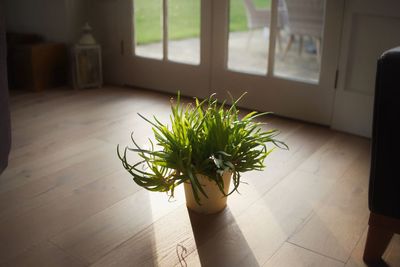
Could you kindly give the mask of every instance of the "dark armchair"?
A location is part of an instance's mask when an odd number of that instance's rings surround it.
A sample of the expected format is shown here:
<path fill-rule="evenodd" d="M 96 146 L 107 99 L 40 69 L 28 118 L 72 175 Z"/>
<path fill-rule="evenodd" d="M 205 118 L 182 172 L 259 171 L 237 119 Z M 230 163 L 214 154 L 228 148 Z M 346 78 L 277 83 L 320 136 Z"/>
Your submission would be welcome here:
<path fill-rule="evenodd" d="M 364 252 L 364 261 L 372 266 L 378 266 L 383 262 L 381 258 L 394 233 L 400 233 L 400 137 L 397 128 L 400 121 L 400 47 L 385 52 L 378 61 L 376 82 L 373 126 L 372 149 L 372 155 L 369 192 L 369 204 L 370 212 L 369 226 L 366 246 Z"/>

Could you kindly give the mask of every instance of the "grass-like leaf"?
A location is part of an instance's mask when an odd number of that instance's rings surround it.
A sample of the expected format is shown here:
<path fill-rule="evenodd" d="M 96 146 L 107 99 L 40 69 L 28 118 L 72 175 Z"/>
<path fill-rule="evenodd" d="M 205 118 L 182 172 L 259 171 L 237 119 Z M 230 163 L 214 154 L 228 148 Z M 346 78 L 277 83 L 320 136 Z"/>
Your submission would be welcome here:
<path fill-rule="evenodd" d="M 195 104 L 181 105 L 179 92 L 175 103 L 171 102 L 171 123 L 170 127 L 162 123 L 153 115 L 153 121 L 139 114 L 143 119 L 149 123 L 152 127 L 156 144 L 150 140 L 150 149 L 141 149 L 132 136 L 133 148 L 127 148 L 121 153 L 118 145 L 117 154 L 125 169 L 130 173 L 137 184 L 151 191 L 167 192 L 172 196 L 176 186 L 185 182 L 191 183 L 195 199 L 199 204 L 200 194 L 208 197 L 197 178 L 197 174 L 202 174 L 215 181 L 224 196 L 224 185 L 222 177 L 225 172 L 232 172 L 233 188 L 227 195 L 237 191 L 240 184 L 241 173 L 253 170 L 261 170 L 265 167 L 264 160 L 275 148 L 288 149 L 287 144 L 275 138 L 279 132 L 275 129 L 265 131 L 262 127 L 263 123 L 257 122 L 256 118 L 269 114 L 269 112 L 261 113 L 251 112 L 240 119 L 237 107 L 238 102 L 243 96 L 235 100 L 231 97 L 232 104 L 228 109 L 224 101 L 220 105 L 214 94 L 207 99 L 202 101 L 195 99 Z M 142 159 L 134 164 L 128 163 L 126 155 L 128 150 L 137 154 Z M 274 148 L 268 149 L 266 143 L 271 143 Z"/>

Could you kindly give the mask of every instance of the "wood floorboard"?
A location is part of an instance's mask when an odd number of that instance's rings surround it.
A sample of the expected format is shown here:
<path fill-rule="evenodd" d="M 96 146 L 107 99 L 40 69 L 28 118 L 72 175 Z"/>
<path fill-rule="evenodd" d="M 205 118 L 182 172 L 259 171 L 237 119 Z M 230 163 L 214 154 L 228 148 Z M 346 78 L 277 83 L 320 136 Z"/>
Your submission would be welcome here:
<path fill-rule="evenodd" d="M 72 146 L 60 151 L 39 157 L 14 168 L 7 169 L 2 176 L 0 193 L 7 192 L 25 185 L 47 177 L 51 180 L 57 178 L 58 173 L 61 180 L 63 172 L 68 170 L 77 176 L 81 177 L 80 173 L 76 173 L 75 168 L 88 163 L 94 168 L 98 168 L 95 161 L 93 159 L 100 155 L 103 157 L 115 153 L 115 148 L 106 143 L 95 140 L 90 140 L 90 142 L 80 143 L 76 146 Z M 107 170 L 106 166 L 98 166 Z"/>
<path fill-rule="evenodd" d="M 30 249 L 19 255 L 13 259 L 1 265 L 1 266 L 26 267 L 50 266 L 65 267 L 83 267 L 88 265 L 87 263 L 73 256 L 69 255 L 54 245 L 47 241 L 43 241 Z"/>
<path fill-rule="evenodd" d="M 50 136 L 55 132 L 62 132 L 74 126 L 77 128 L 96 122 L 96 118 L 92 118 L 91 120 L 85 120 L 85 118 L 79 121 L 76 121 L 75 117 L 85 117 L 85 113 L 91 113 L 86 109 L 91 110 L 100 106 L 99 110 L 105 110 L 107 106 L 106 102 L 113 103 L 113 97 L 104 97 L 97 102 L 93 99 L 87 102 L 82 101 L 81 105 L 76 104 L 76 108 L 70 108 L 71 104 L 62 104 L 61 107 L 53 107 L 48 110 L 53 110 L 53 112 L 47 111 L 47 113 L 29 120 L 29 123 L 25 121 L 21 122 L 19 126 L 17 123 L 13 124 L 13 147 L 17 148 L 25 146 L 38 140 Z M 116 96 L 114 100 L 118 99 Z M 29 124 L 33 126 L 28 127 Z"/>
<path fill-rule="evenodd" d="M 172 202 L 168 202 L 168 196 L 162 193 L 151 193 L 145 190 L 141 190 L 129 197 L 128 197 L 77 225 L 62 233 L 53 237 L 52 241 L 64 249 L 83 258 L 88 262 L 93 263 L 106 255 L 113 255 L 114 249 L 118 254 L 121 250 L 118 247 L 126 248 L 126 245 L 121 245 L 128 241 L 134 236 L 139 234 L 143 236 L 146 233 L 151 236 L 154 223 L 166 215 L 175 214 L 171 211 L 184 208 L 184 199 L 182 190 L 178 190 L 176 199 Z M 132 257 L 136 258 L 132 261 L 128 251 L 126 257 L 112 262 L 107 262 L 107 264 L 118 266 L 147 266 L 142 264 L 139 255 L 135 254 L 136 248 L 131 249 Z M 184 228 L 178 226 L 189 227 L 189 225 L 183 225 L 186 218 L 182 216 L 178 219 L 178 217 L 167 216 L 168 224 L 164 224 L 165 231 L 173 230 L 175 232 L 182 232 Z M 153 252 L 145 241 L 135 239 L 134 243 L 142 250 L 149 249 L 147 253 Z M 151 253 L 146 256 L 152 257 Z"/>
<path fill-rule="evenodd" d="M 292 266 L 301 267 L 316 266 L 331 267 L 343 267 L 343 263 L 320 255 L 289 243 L 285 243 L 282 247 L 264 266 L 287 267 L 294 267 Z"/>
<path fill-rule="evenodd" d="M 29 202 L 22 206 L 17 207 L 14 215 L 11 211 L 0 223 L 3 227 L 0 231 L 0 239 L 3 241 L 0 244 L 0 259 L 7 259 L 18 254 L 33 245 L 79 223 L 89 217 L 99 212 L 132 193 L 135 191 L 135 187 L 119 186 L 115 180 L 121 178 L 110 174 L 117 172 L 117 168 L 112 166 L 110 157 L 103 159 L 98 156 L 94 164 L 84 164 L 79 168 L 75 168 L 75 173 L 79 173 L 74 177 L 67 176 L 63 178 L 68 184 L 60 189 L 55 188 L 42 194 L 37 195 L 32 199 L 37 207 L 30 208 Z M 71 187 L 71 183 L 76 185 Z M 25 205 L 29 205 L 27 209 Z"/>
<path fill-rule="evenodd" d="M 11 105 L 10 107 L 12 112 L 12 116 L 18 115 L 17 111 L 27 108 L 32 108 L 36 105 L 43 105 L 44 102 L 49 102 L 53 99 L 65 98 L 75 93 L 73 89 L 67 88 L 55 88 L 52 93 L 46 92 L 29 92 L 22 90 L 11 90 L 10 93 L 11 97 L 9 98 Z"/>
<path fill-rule="evenodd" d="M 370 158 L 368 145 L 366 145 L 364 150 L 359 157 L 338 181 L 333 185 L 331 190 L 325 199 L 320 202 L 319 206 L 314 209 L 313 215 L 305 225 L 290 238 L 291 242 L 324 255 L 328 255 L 343 262 L 346 262 L 368 223 L 369 213 L 367 200 L 368 198 L 369 166 Z"/>
<path fill-rule="evenodd" d="M 117 143 L 124 147 L 130 144 L 130 132 L 144 147 L 152 133 L 150 125 L 139 117 L 137 113 L 150 117 L 154 114 L 164 122 L 168 122 L 170 111 L 170 96 L 131 88 L 106 87 L 101 89 L 79 90 L 56 88 L 39 93 L 14 93 L 10 98 L 13 129 L 13 144 L 8 168 L 0 177 L 0 266 L 183 266 L 268 266 L 365 267 L 361 259 L 365 242 L 368 213 L 367 202 L 370 140 L 334 131 L 327 128 L 273 116 L 259 119 L 267 124 L 265 129 L 278 128 L 281 132 L 280 137 L 290 146 L 289 150 L 275 150 L 266 161 L 265 171 L 245 173 L 238 194 L 231 195 L 228 200 L 228 208 L 219 214 L 211 216 L 199 216 L 187 211 L 182 188 L 178 188 L 175 197 L 171 202 L 166 194 L 149 192 L 137 186 L 123 168 L 116 155 Z M 400 238 L 396 234 L 385 254 L 385 260 L 393 266 L 400 266 Z M 184 98 L 184 102 L 192 101 Z"/>

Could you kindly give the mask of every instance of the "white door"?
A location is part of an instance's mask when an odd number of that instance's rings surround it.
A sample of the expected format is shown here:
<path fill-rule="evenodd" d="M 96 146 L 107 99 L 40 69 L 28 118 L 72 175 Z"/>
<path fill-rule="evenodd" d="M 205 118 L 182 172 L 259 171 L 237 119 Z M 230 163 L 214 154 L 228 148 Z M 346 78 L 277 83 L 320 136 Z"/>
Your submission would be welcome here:
<path fill-rule="evenodd" d="M 219 15 L 214 17 L 213 28 L 213 68 L 212 89 L 221 93 L 229 91 L 236 96 L 247 90 L 248 94 L 243 101 L 243 105 L 251 109 L 271 111 L 284 116 L 329 125 L 332 114 L 336 68 L 337 64 L 343 7 L 343 1 L 333 0 L 280 0 L 264 1 L 271 3 L 267 7 L 257 7 L 257 1 L 241 0 L 245 5 L 247 13 L 251 13 L 251 3 L 255 4 L 256 9 L 252 17 L 262 16 L 261 11 L 267 9 L 270 21 L 268 27 L 260 29 L 256 27 L 246 37 L 245 33 L 235 32 L 235 18 L 237 11 L 237 1 L 231 0 L 214 1 L 214 11 Z M 240 35 L 245 36 L 245 40 L 241 40 Z"/>
<path fill-rule="evenodd" d="M 204 97 L 215 91 L 223 98 L 228 90 L 236 97 L 247 91 L 248 95 L 241 101 L 241 106 L 262 111 L 272 111 L 280 115 L 329 125 L 332 114 L 335 78 L 340 40 L 343 0 L 148 0 L 115 0 L 111 1 L 95 1 L 97 27 L 101 28 L 104 56 L 109 75 L 108 79 L 120 83 L 174 93 L 179 90 L 185 95 Z"/>
<path fill-rule="evenodd" d="M 376 67 L 378 57 L 386 50 L 400 45 L 400 1 L 396 0 L 383 0 L 379 1 L 369 0 L 347 0 L 345 4 L 345 11 L 342 42 L 341 46 L 342 50 L 340 57 L 338 86 L 336 95 L 332 127 L 341 130 L 364 136 L 371 137 L 372 127 L 373 102 L 374 98 Z"/>

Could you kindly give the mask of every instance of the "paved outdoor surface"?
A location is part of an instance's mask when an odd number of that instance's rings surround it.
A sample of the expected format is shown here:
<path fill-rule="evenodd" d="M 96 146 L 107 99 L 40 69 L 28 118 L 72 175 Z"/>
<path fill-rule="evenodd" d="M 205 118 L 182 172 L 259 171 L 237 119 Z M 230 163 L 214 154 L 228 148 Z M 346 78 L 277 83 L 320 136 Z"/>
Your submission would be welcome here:
<path fill-rule="evenodd" d="M 230 33 L 229 38 L 228 60 L 227 65 L 229 69 L 242 72 L 264 75 L 267 71 L 268 51 L 268 31 L 264 30 L 257 30 L 252 32 L 238 32 Z M 282 33 L 282 38 L 281 45 L 277 44 L 276 48 L 275 65 L 274 74 L 277 76 L 303 80 L 311 82 L 317 82 L 319 75 L 319 65 L 315 51 L 315 46 L 310 40 L 305 39 L 301 55 L 299 52 L 299 40 L 295 41 L 285 57 L 283 52 L 288 42 L 288 34 Z M 198 64 L 200 60 L 199 57 L 200 46 L 198 38 L 191 38 L 182 40 L 170 41 L 168 46 L 170 60 L 192 64 Z M 162 59 L 162 42 L 143 45 L 136 47 L 136 53 L 139 55 L 154 58 Z"/>

